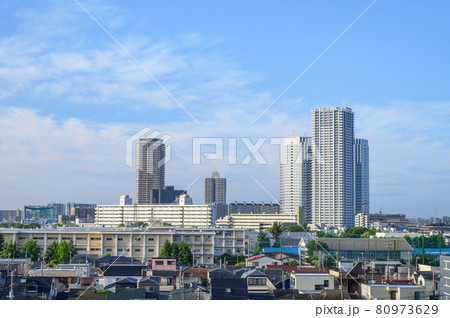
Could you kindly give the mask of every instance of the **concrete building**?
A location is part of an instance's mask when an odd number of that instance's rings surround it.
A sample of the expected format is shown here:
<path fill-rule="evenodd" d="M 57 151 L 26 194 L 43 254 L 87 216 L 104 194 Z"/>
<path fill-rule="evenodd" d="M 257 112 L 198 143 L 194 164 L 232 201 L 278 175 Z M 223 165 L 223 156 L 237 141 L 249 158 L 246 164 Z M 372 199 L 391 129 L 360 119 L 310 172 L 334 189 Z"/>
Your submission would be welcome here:
<path fill-rule="evenodd" d="M 155 189 L 151 190 L 151 193 L 150 204 L 171 204 L 177 201 L 181 195 L 186 194 L 187 190 L 175 190 L 174 186 L 165 186 L 164 188 L 160 189 Z"/>
<path fill-rule="evenodd" d="M 373 299 L 380 300 L 425 300 L 425 287 L 411 284 L 367 284 L 363 283 L 361 286 L 361 298 L 371 300 Z"/>
<path fill-rule="evenodd" d="M 138 141 L 136 145 L 136 200 L 137 204 L 147 204 L 152 203 L 152 189 L 163 189 L 165 185 L 165 145 L 162 139 L 150 138 L 143 138 Z"/>
<path fill-rule="evenodd" d="M 123 195 L 121 196 L 120 197 L 120 203 L 119 203 L 121 206 L 126 205 L 132 205 L 132 198 L 128 195 Z"/>
<path fill-rule="evenodd" d="M 211 178 L 205 178 L 205 204 L 211 204 L 216 202 L 226 204 L 226 178 L 220 178 L 219 172 L 215 171 L 212 174 Z"/>
<path fill-rule="evenodd" d="M 380 238 L 376 239 L 364 238 L 319 238 L 318 241 L 326 244 L 331 252 L 334 252 L 339 260 L 356 260 L 360 259 L 369 260 L 374 260 L 381 259 L 393 261 L 402 259 L 407 260 L 411 260 L 413 249 L 404 238 Z"/>
<path fill-rule="evenodd" d="M 272 226 L 274 222 L 283 223 L 298 223 L 298 217 L 294 214 L 280 213 L 278 214 L 231 214 L 224 218 L 220 219 L 216 221 L 216 226 L 221 227 L 225 227 L 242 228 L 255 231 L 266 230 Z"/>
<path fill-rule="evenodd" d="M 450 300 L 450 256 L 440 255 L 440 299 L 446 300 Z"/>
<path fill-rule="evenodd" d="M 291 286 L 292 286 L 301 293 L 319 293 L 323 290 L 335 290 L 335 278 L 333 275 L 326 273 L 291 273 Z"/>
<path fill-rule="evenodd" d="M 311 209 L 311 159 L 312 155 L 311 144 L 311 137 L 288 137 L 283 139 L 280 148 L 280 199 L 281 211 L 284 213 L 295 213 L 296 208 L 301 207 L 305 209 L 306 219 L 310 223 Z"/>
<path fill-rule="evenodd" d="M 75 247 L 79 254 L 93 254 L 99 257 L 107 252 L 113 256 L 121 256 L 130 257 L 143 261 L 148 261 L 158 256 L 165 241 L 176 242 L 186 241 L 194 256 L 196 264 L 212 265 L 214 261 L 214 254 L 217 247 L 217 253 L 225 251 L 235 254 L 244 251 L 245 245 L 245 231 L 241 229 L 227 229 L 225 234 L 222 230 L 207 228 L 184 228 L 172 226 L 162 226 L 162 222 L 157 222 L 150 228 L 111 228 L 93 227 L 89 228 L 65 227 L 54 229 L 18 229 L 14 228 L 0 229 L 0 233 L 4 235 L 5 241 L 15 241 L 20 249 L 28 238 L 35 239 L 45 254 L 48 246 L 53 242 L 68 241 L 73 240 Z M 216 245 L 216 241 L 224 241 L 224 245 Z"/>
<path fill-rule="evenodd" d="M 121 224 L 126 224 L 130 222 L 142 222 L 151 224 L 155 220 L 161 220 L 174 226 L 185 227 L 190 227 L 194 226 L 201 227 L 210 227 L 214 226 L 215 216 L 215 211 L 211 206 L 205 205 L 184 204 L 184 200 L 181 200 L 180 204 L 176 204 L 132 205 L 98 205 L 95 218 L 97 226 L 116 227 Z"/>
<path fill-rule="evenodd" d="M 369 148 L 368 141 L 364 139 L 355 139 L 354 146 L 354 170 L 355 178 L 354 176 L 355 183 L 354 187 L 355 191 L 355 214 L 363 213 L 368 215 L 370 213 L 369 194 Z"/>
<path fill-rule="evenodd" d="M 355 216 L 355 227 L 362 227 L 367 228 L 370 226 L 370 222 L 369 215 L 365 213 L 357 213 Z"/>
<path fill-rule="evenodd" d="M 349 108 L 324 107 L 312 111 L 312 223 L 317 224 L 323 224 L 339 228 L 346 227 L 352 227 L 354 222 L 354 112 Z"/>
<path fill-rule="evenodd" d="M 262 203 L 256 203 L 252 201 L 248 203 L 244 201 L 245 202 L 235 202 L 228 204 L 228 214 L 276 214 L 280 213 L 280 204 L 270 202 L 268 203 L 260 202 Z"/>

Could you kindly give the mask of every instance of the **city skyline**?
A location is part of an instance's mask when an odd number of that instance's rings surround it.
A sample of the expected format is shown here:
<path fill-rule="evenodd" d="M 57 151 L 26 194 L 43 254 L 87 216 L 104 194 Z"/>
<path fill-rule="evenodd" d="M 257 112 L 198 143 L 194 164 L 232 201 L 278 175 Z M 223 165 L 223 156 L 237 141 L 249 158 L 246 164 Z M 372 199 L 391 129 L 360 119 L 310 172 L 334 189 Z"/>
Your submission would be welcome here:
<path fill-rule="evenodd" d="M 173 159 L 167 164 L 167 183 L 184 189 L 198 177 L 202 180 L 214 167 L 228 178 L 228 201 L 274 201 L 252 178 L 256 179 L 277 199 L 279 179 L 278 146 L 265 144 L 263 149 L 268 165 L 229 165 L 227 161 L 207 161 L 200 165 L 192 165 L 191 146 L 193 137 L 248 137 L 254 142 L 260 137 L 288 137 L 294 129 L 300 137 L 311 132 L 310 111 L 321 106 L 351 107 L 356 115 L 355 135 L 370 141 L 370 198 L 371 212 L 406 213 L 409 217 L 432 216 L 436 207 L 438 215 L 448 215 L 446 194 L 450 189 L 448 159 L 450 155 L 449 135 L 450 99 L 446 86 L 448 42 L 439 40 L 450 30 L 443 8 L 408 2 L 376 3 L 254 124 L 250 125 L 277 97 L 371 2 L 350 1 L 346 3 L 272 5 L 259 3 L 233 4 L 213 4 L 204 9 L 199 3 L 152 6 L 99 1 L 95 4 L 82 3 L 198 121 L 199 126 L 145 74 L 75 3 L 71 6 L 64 2 L 27 4 L 26 11 L 21 4 L 2 4 L 5 13 L 0 34 L 1 53 L 0 126 L 0 209 L 22 208 L 27 204 L 45 204 L 49 202 L 71 202 L 116 203 L 120 194 L 135 194 L 135 169 L 125 165 L 125 141 L 144 126 L 157 129 L 172 136 Z M 188 191 L 196 203 L 201 203 L 204 185 L 198 180 Z M 267 25 L 259 18 L 264 11 L 274 12 L 274 20 Z M 240 141 L 238 147 L 239 162 L 247 153 Z M 226 23 L 226 16 L 234 16 L 234 23 Z M 408 3 L 407 15 L 398 14 Z"/>

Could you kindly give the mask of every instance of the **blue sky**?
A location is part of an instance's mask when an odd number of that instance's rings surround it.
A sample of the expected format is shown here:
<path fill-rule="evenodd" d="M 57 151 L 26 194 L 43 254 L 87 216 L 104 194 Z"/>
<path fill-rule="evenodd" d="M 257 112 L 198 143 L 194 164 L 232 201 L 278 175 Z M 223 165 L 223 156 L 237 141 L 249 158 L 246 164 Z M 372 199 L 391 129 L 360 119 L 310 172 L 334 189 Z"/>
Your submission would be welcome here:
<path fill-rule="evenodd" d="M 43 204 L 51 201 L 68 202 L 116 203 L 120 194 L 135 194 L 135 170 L 125 165 L 125 140 L 145 126 L 171 135 L 172 160 L 167 164 L 167 182 L 183 189 L 199 177 L 189 191 L 196 203 L 203 202 L 203 179 L 216 167 L 228 180 L 228 201 L 268 201 L 279 198 L 278 148 L 266 142 L 261 149 L 268 164 L 228 165 L 227 160 L 203 161 L 202 165 L 192 165 L 192 137 L 248 137 L 254 142 L 260 138 L 310 134 L 311 109 L 321 106 L 351 107 L 355 111 L 357 136 L 369 139 L 371 156 L 370 161 L 371 212 L 377 212 L 381 206 L 386 213 L 406 213 L 412 217 L 431 215 L 436 207 L 439 215 L 449 215 L 447 194 L 450 190 L 450 107 L 448 84 L 450 38 L 449 3 L 445 1 L 376 1 L 352 26 L 254 125 L 250 125 L 262 111 L 370 5 L 373 1 L 285 1 L 277 4 L 267 1 L 232 1 L 222 2 L 200 1 L 78 1 L 199 121 L 199 126 L 73 1 L 17 1 L 0 4 L 0 183 L 0 208 L 20 208 L 25 204 Z M 247 155 L 240 141 L 238 147 L 239 162 Z M 252 176 L 265 186 L 270 196 L 254 182 Z"/>

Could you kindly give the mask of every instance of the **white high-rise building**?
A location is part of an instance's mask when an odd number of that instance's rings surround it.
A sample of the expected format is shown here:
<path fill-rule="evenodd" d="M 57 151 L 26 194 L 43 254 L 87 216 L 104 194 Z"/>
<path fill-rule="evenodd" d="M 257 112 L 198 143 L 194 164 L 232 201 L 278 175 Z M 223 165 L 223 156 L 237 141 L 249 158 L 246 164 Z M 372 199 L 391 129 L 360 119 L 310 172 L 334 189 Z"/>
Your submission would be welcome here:
<path fill-rule="evenodd" d="M 312 164 L 312 223 L 317 224 L 322 224 L 339 228 L 353 226 L 355 219 L 354 206 L 354 112 L 349 108 L 324 107 L 312 111 L 312 153 L 313 157 Z"/>
<path fill-rule="evenodd" d="M 355 165 L 355 214 L 361 213 L 365 214 L 369 214 L 370 211 L 369 206 L 369 150 L 368 141 L 364 139 L 355 139 L 354 147 Z"/>
<path fill-rule="evenodd" d="M 280 148 L 280 204 L 282 213 L 295 213 L 298 206 L 304 208 L 306 220 L 310 220 L 311 212 L 311 137 L 287 137 L 282 140 Z"/>

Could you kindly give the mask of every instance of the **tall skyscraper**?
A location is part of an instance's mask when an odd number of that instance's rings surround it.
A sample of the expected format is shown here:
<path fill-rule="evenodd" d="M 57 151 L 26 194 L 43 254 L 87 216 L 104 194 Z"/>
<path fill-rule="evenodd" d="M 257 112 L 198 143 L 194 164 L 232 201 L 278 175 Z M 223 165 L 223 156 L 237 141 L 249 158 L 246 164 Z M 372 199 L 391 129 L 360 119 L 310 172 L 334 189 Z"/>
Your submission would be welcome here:
<path fill-rule="evenodd" d="M 369 206 L 369 150 L 368 141 L 364 139 L 355 139 L 354 146 L 354 151 L 355 161 L 354 165 L 355 175 L 355 214 L 363 213 L 364 214 L 369 214 L 370 211 Z"/>
<path fill-rule="evenodd" d="M 350 227 L 354 225 L 354 112 L 349 108 L 323 107 L 312 111 L 312 153 L 313 157 L 312 164 L 312 222 L 315 224 L 324 224 L 335 227 Z"/>
<path fill-rule="evenodd" d="M 311 212 L 311 137 L 288 137 L 283 139 L 280 148 L 280 204 L 282 213 L 296 213 L 296 207 L 304 208 L 306 220 L 310 222 Z"/>
<path fill-rule="evenodd" d="M 147 204 L 152 203 L 152 190 L 157 189 L 163 189 L 165 185 L 165 145 L 161 139 L 149 138 L 143 138 L 138 141 L 136 145 L 136 167 L 137 171 L 136 186 L 136 204 Z"/>
<path fill-rule="evenodd" d="M 220 203 L 226 203 L 226 178 L 220 178 L 219 172 L 214 171 L 211 178 L 205 178 L 205 204 Z"/>

